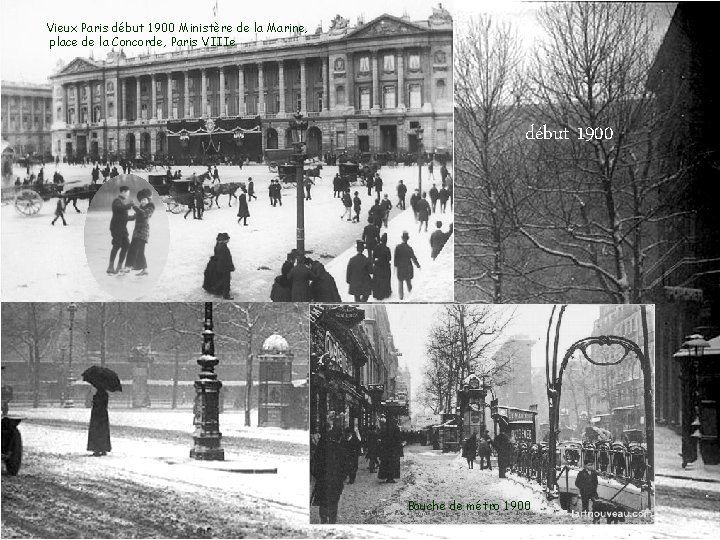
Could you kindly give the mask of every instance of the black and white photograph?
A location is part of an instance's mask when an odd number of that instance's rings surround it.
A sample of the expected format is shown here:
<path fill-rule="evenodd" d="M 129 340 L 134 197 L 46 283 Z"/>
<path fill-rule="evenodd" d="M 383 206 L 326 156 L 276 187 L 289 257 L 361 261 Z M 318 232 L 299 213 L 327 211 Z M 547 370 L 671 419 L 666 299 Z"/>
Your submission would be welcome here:
<path fill-rule="evenodd" d="M 409 524 L 467 523 L 539 524 L 653 523 L 655 458 L 653 406 L 654 306 L 574 305 L 387 305 L 311 305 L 310 327 L 311 522 L 316 523 Z"/>
<path fill-rule="evenodd" d="M 165 212 L 170 224 L 167 266 L 147 269 L 159 281 L 136 298 L 143 301 L 202 301 L 206 300 L 271 301 L 453 301 L 453 21 L 450 7 L 427 0 L 391 5 L 375 0 L 358 5 L 283 5 L 283 9 L 218 0 L 184 3 L 130 1 L 122 4 L 84 0 L 68 8 L 48 1 L 4 2 L 2 81 L 3 161 L 2 191 L 3 301 L 102 301 L 127 298 L 95 282 L 84 260 L 82 236 L 90 198 L 97 186 L 120 175 L 132 174 L 148 181 L 163 199 L 154 216 Z M 208 265 L 219 241 L 227 247 L 226 255 Z M 225 276 L 204 287 L 206 271 L 213 275 L 217 268 Z M 50 227 L 57 216 L 64 226 Z"/>
<path fill-rule="evenodd" d="M 101 185 L 90 201 L 85 222 L 84 238 L 87 264 L 99 286 L 117 298 L 130 300 L 142 296 L 155 286 L 166 263 L 169 243 L 169 223 L 164 211 L 154 211 L 164 207 L 159 195 L 148 182 L 134 175 L 120 175 Z M 78 283 L 77 295 L 83 284 Z"/>
<path fill-rule="evenodd" d="M 307 499 L 308 441 L 308 305 L 209 303 L 2 303 L 2 537 L 7 538 L 177 538 L 308 537 Z"/>
<path fill-rule="evenodd" d="M 457 301 L 499 303 L 569 302 L 655 303 L 656 309 L 656 380 L 657 496 L 656 524 L 677 537 L 717 534 L 720 503 L 720 446 L 717 407 L 717 339 L 720 334 L 720 248 L 713 187 L 720 181 L 718 83 L 715 74 L 715 20 L 719 4 L 712 2 L 649 3 L 607 3 L 591 2 L 480 4 L 455 2 L 455 118 L 457 125 L 458 238 L 455 272 Z M 705 527 L 680 532 L 672 525 L 690 519 L 705 522 Z M 660 452 L 662 440 L 671 452 Z"/>

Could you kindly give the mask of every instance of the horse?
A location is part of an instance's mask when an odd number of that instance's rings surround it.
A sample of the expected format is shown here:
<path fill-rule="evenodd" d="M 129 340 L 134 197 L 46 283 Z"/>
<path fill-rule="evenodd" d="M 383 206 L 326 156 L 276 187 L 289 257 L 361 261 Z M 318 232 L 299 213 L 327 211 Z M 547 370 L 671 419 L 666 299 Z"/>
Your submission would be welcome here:
<path fill-rule="evenodd" d="M 66 208 L 71 202 L 77 213 L 81 213 L 81 211 L 77 206 L 77 200 L 88 200 L 88 204 L 91 204 L 93 198 L 101 186 L 97 184 L 91 184 L 89 185 L 72 187 L 64 191 L 60 196 L 64 199 Z"/>
<path fill-rule="evenodd" d="M 309 178 L 321 178 L 321 176 L 320 172 L 323 168 L 321 164 L 316 165 L 316 166 L 309 169 L 305 169 L 304 171 L 304 175 Z"/>
<path fill-rule="evenodd" d="M 214 201 L 217 207 L 219 208 L 218 198 L 222 195 L 227 194 L 228 196 L 229 207 L 232 207 L 232 198 L 237 198 L 236 193 L 238 189 L 245 186 L 245 182 L 231 182 L 223 184 L 215 184 L 211 186 L 211 192 L 213 195 Z"/>

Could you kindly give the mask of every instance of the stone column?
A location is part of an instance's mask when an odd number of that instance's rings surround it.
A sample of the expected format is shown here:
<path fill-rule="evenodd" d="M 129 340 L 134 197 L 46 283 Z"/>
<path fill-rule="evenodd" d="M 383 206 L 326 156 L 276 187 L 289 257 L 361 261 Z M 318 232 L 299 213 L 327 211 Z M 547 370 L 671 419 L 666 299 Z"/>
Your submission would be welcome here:
<path fill-rule="evenodd" d="M 397 99 L 397 104 L 398 108 L 405 109 L 405 104 L 404 100 L 405 96 L 404 81 L 404 53 L 403 49 L 398 50 L 396 66 L 398 78 Z"/>
<path fill-rule="evenodd" d="M 189 118 L 190 105 L 189 84 L 189 70 L 184 72 L 184 106 L 183 115 L 185 118 Z"/>
<path fill-rule="evenodd" d="M 238 116 L 242 116 L 245 115 L 245 93 L 244 74 L 244 70 L 243 65 L 238 65 Z"/>
<path fill-rule="evenodd" d="M 77 124 L 81 122 L 80 113 L 80 102 L 79 83 L 74 84 L 75 107 L 75 118 L 73 123 Z"/>
<path fill-rule="evenodd" d="M 93 89 L 93 84 L 91 80 L 87 86 L 88 91 L 87 95 L 88 95 L 87 101 L 88 119 L 88 124 L 92 124 L 93 120 L 93 115 L 92 117 L 93 109 L 92 111 L 93 103 L 92 95 Z"/>
<path fill-rule="evenodd" d="M 167 102 L 167 119 L 175 119 L 175 115 L 173 113 L 173 104 L 172 81 L 172 72 L 168 72 L 166 75 L 167 79 L 166 104 Z"/>
<path fill-rule="evenodd" d="M 220 66 L 219 71 L 219 98 L 220 102 L 219 111 L 219 116 L 227 116 L 225 101 L 225 79 L 224 68 Z"/>
<path fill-rule="evenodd" d="M 201 72 L 201 117 L 204 118 L 208 116 L 207 113 L 207 76 L 206 69 L 202 69 Z"/>
<path fill-rule="evenodd" d="M 43 98 L 41 101 L 41 121 L 40 126 L 41 124 L 41 128 L 44 132 L 47 129 L 46 124 L 46 110 L 47 104 L 45 99 Z"/>
<path fill-rule="evenodd" d="M 329 111 L 330 104 L 329 65 L 329 58 L 326 57 L 321 59 L 323 71 L 323 104 L 322 111 Z"/>
<path fill-rule="evenodd" d="M 285 95 L 284 67 L 284 61 L 280 60 L 278 63 L 278 71 L 279 77 L 278 81 L 279 89 L 279 115 L 284 116 L 286 112 Z"/>
<path fill-rule="evenodd" d="M 30 122 L 30 131 L 34 131 L 34 103 L 35 99 L 31 95 L 30 100 L 30 116 L 29 114 Z"/>
<path fill-rule="evenodd" d="M 156 78 L 154 72 L 151 76 L 151 113 L 149 116 L 149 118 L 154 120 L 157 119 L 157 101 L 156 82 Z"/>
<path fill-rule="evenodd" d="M 305 116 L 307 109 L 307 94 L 306 73 L 306 69 L 305 58 L 300 59 L 300 74 L 301 96 L 301 111 Z"/>
<path fill-rule="evenodd" d="M 350 108 L 354 110 L 355 109 L 354 92 L 354 70 L 353 57 L 352 53 L 348 53 L 346 60 L 346 107 Z"/>
<path fill-rule="evenodd" d="M 136 121 L 141 120 L 141 77 L 137 75 L 136 80 Z"/>
<path fill-rule="evenodd" d="M 126 99 L 127 97 L 127 79 L 123 78 L 121 81 L 121 94 L 118 100 L 118 120 L 127 120 L 127 111 L 126 113 L 127 105 Z"/>
<path fill-rule="evenodd" d="M 258 66 L 258 108 L 257 112 L 260 116 L 265 114 L 264 85 L 264 78 L 263 63 L 259 61 Z"/>
<path fill-rule="evenodd" d="M 379 94 L 379 87 L 378 64 L 378 56 L 376 51 L 373 51 L 371 59 L 372 83 L 372 109 L 381 109 L 381 104 Z"/>

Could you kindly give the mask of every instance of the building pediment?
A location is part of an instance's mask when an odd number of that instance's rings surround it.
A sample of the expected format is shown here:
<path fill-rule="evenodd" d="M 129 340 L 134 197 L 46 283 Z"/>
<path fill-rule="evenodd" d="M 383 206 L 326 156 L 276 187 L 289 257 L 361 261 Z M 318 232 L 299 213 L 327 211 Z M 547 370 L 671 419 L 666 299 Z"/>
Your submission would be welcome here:
<path fill-rule="evenodd" d="M 346 35 L 348 39 L 382 36 L 416 34 L 425 32 L 429 29 L 415 23 L 386 14 L 381 16 L 358 28 Z"/>
<path fill-rule="evenodd" d="M 99 67 L 87 59 L 80 58 L 78 57 L 72 61 L 66 66 L 57 73 L 57 75 L 65 75 L 85 72 L 96 71 Z"/>

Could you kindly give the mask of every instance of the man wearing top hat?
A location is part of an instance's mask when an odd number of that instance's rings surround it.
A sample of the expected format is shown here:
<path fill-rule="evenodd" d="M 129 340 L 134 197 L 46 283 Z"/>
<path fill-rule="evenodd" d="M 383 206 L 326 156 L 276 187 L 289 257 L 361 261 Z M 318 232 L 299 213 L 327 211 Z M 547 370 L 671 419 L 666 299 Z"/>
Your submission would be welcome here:
<path fill-rule="evenodd" d="M 347 267 L 346 280 L 349 285 L 349 294 L 353 295 L 355 302 L 367 302 L 369 296 L 372 290 L 371 269 L 371 265 L 370 261 L 363 253 L 365 246 L 363 242 L 359 240 L 356 243 L 357 254 L 350 259 Z"/>
<path fill-rule="evenodd" d="M 416 257 L 412 248 L 408 243 L 409 237 L 409 233 L 405 230 L 402 234 L 402 242 L 396 246 L 394 256 L 394 264 L 396 268 L 398 282 L 398 286 L 400 300 L 403 300 L 403 282 L 407 282 L 408 293 L 412 292 L 412 279 L 414 275 L 413 263 L 420 270 L 420 265 Z"/>

